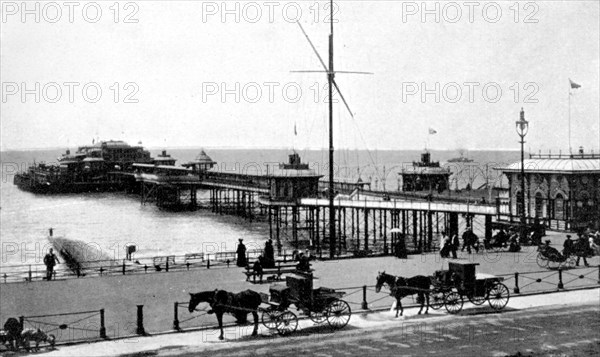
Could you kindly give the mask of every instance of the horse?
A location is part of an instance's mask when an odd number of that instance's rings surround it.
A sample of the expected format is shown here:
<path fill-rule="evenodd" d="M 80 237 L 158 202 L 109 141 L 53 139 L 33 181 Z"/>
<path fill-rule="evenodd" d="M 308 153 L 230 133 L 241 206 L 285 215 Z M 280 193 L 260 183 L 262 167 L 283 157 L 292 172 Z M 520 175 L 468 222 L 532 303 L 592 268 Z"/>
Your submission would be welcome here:
<path fill-rule="evenodd" d="M 252 336 L 256 336 L 258 331 L 258 307 L 262 302 L 260 294 L 251 290 L 247 290 L 237 293 L 233 293 L 217 289 L 213 291 L 205 291 L 194 294 L 190 293 L 190 299 L 188 307 L 190 313 L 194 312 L 199 303 L 208 302 L 212 310 L 207 311 L 210 314 L 215 313 L 218 321 L 220 332 L 219 340 L 224 340 L 223 334 L 222 319 L 224 313 L 228 313 L 232 315 L 237 319 L 236 323 L 247 323 L 247 314 L 252 313 L 254 320 L 254 328 Z"/>
<path fill-rule="evenodd" d="M 21 339 L 21 332 L 23 331 L 23 327 L 21 323 L 15 318 L 11 318 L 13 317 L 7 319 L 4 325 L 4 332 L 2 335 L 2 341 L 9 349 L 13 350 L 17 350 Z"/>
<path fill-rule="evenodd" d="M 47 342 L 52 348 L 55 343 L 55 336 L 52 334 L 48 335 L 44 332 L 39 329 L 28 328 L 21 331 L 21 342 L 26 350 L 30 351 L 30 344 L 32 341 L 35 342 L 35 347 L 31 348 L 34 351 L 39 351 L 39 344 L 42 342 Z"/>
<path fill-rule="evenodd" d="M 431 283 L 431 279 L 430 277 L 418 275 L 410 278 L 398 277 L 388 274 L 384 272 L 378 273 L 376 287 L 376 292 L 379 293 L 383 285 L 387 285 L 390 290 L 390 295 L 395 297 L 397 302 L 396 307 L 396 317 L 398 317 L 398 313 L 400 310 L 400 317 L 403 313 L 403 308 L 401 302 L 402 298 L 409 295 L 418 294 L 418 298 L 417 300 L 421 305 L 418 314 L 421 314 L 426 300 L 427 305 L 425 314 L 428 314 L 429 302 L 429 291 Z"/>

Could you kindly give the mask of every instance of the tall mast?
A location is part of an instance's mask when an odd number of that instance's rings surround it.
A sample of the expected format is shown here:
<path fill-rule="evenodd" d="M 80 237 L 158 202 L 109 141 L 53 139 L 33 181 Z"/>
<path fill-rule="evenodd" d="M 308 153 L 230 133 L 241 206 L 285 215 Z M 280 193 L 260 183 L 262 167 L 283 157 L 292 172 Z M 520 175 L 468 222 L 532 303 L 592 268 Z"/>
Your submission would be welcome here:
<path fill-rule="evenodd" d="M 333 130 L 333 100 L 332 102 L 334 79 L 333 34 L 333 0 L 330 1 L 330 19 L 329 52 L 329 69 L 328 73 L 329 95 L 329 191 L 329 221 L 330 227 L 329 238 L 330 258 L 334 258 L 336 249 L 336 230 L 335 225 L 334 194 L 334 153 Z"/>

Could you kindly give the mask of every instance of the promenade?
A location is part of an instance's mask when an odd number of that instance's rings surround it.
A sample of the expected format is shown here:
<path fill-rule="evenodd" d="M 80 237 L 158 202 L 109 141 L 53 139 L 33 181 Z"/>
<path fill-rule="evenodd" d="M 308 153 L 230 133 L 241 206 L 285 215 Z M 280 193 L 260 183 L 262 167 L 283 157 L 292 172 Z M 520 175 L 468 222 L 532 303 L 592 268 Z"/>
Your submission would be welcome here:
<path fill-rule="evenodd" d="M 244 269 L 233 266 L 229 268 L 224 267 L 200 270 L 160 272 L 149 274 L 119 275 L 50 281 L 27 282 L 2 284 L 0 291 L 0 321 L 5 321 L 9 317 L 25 316 L 25 327 L 38 327 L 57 336 L 57 343 L 98 340 L 101 326 L 99 310 L 104 309 L 104 323 L 107 338 L 112 339 L 135 335 L 139 326 L 139 311 L 143 311 L 143 326 L 147 334 L 154 335 L 172 331 L 176 312 L 182 330 L 213 326 L 217 323 L 215 317 L 198 312 L 190 314 L 185 305 L 175 309 L 175 302 L 186 303 L 189 299 L 189 294 L 205 290 L 223 289 L 236 292 L 247 289 L 268 293 L 270 283 L 254 284 L 245 281 Z M 313 261 L 315 289 L 320 286 L 338 289 L 347 293 L 343 300 L 348 301 L 354 313 L 361 311 L 365 292 L 369 310 L 388 309 L 394 301 L 385 289 L 377 295 L 374 290 L 375 280 L 379 270 L 402 276 L 431 275 L 437 270 L 448 268 L 448 260 L 442 259 L 435 253 L 412 255 L 405 259 L 386 257 L 321 261 Z M 513 289 L 518 285 L 521 295 L 543 292 L 558 292 L 560 282 L 565 290 L 598 286 L 600 257 L 588 259 L 590 266 L 566 270 L 560 274 L 556 271 L 542 269 L 536 264 L 537 247 L 525 247 L 520 253 L 486 253 L 469 254 L 459 251 L 459 260 L 479 263 L 477 272 L 503 276 L 512 296 L 507 308 L 511 307 L 516 296 Z M 555 234 L 550 237 L 556 247 L 562 244 L 562 235 Z M 76 312 L 90 312 L 78 315 L 43 316 Z M 406 307 L 413 304 L 412 297 L 408 297 L 402 302 Z M 227 316 L 226 323 L 232 322 L 232 318 Z M 521 273 L 517 282 L 515 272 Z M 546 298 L 552 300 L 553 293 Z"/>

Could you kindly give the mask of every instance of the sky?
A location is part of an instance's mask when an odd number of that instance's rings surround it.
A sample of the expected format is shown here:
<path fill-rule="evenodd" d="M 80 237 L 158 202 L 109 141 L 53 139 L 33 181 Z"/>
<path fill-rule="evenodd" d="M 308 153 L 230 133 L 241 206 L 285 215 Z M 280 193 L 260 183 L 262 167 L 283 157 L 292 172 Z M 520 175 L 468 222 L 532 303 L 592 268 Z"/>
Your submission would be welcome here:
<path fill-rule="evenodd" d="M 322 148 L 328 145 L 327 79 L 325 73 L 293 73 L 297 70 L 324 70 L 296 22 L 300 22 L 323 59 L 328 62 L 329 8 L 328 1 L 215 1 L 110 1 L 86 2 L 40 2 L 2 1 L 0 73 L 2 85 L 0 149 L 4 150 L 88 145 L 93 140 L 123 140 L 151 147 Z M 419 1 L 340 1 L 334 2 L 334 70 L 372 72 L 372 75 L 338 73 L 335 78 L 355 117 L 351 116 L 334 94 L 334 139 L 337 148 L 366 149 L 443 149 L 450 150 L 519 149 L 515 123 L 522 107 L 530 124 L 525 146 L 531 151 L 568 151 L 570 145 L 600 152 L 600 5 L 599 1 L 475 2 Z M 569 79 L 581 87 L 572 89 Z"/>

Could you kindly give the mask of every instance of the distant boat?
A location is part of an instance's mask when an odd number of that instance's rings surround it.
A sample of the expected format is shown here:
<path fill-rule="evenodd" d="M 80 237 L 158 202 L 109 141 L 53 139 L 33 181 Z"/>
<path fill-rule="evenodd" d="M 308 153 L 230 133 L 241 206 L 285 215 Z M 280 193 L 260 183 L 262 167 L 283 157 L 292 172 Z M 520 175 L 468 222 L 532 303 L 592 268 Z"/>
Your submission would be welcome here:
<path fill-rule="evenodd" d="M 473 162 L 473 160 L 468 158 L 464 156 L 464 150 L 459 150 L 460 157 L 453 158 L 448 160 L 448 162 L 455 163 L 466 163 Z"/>

